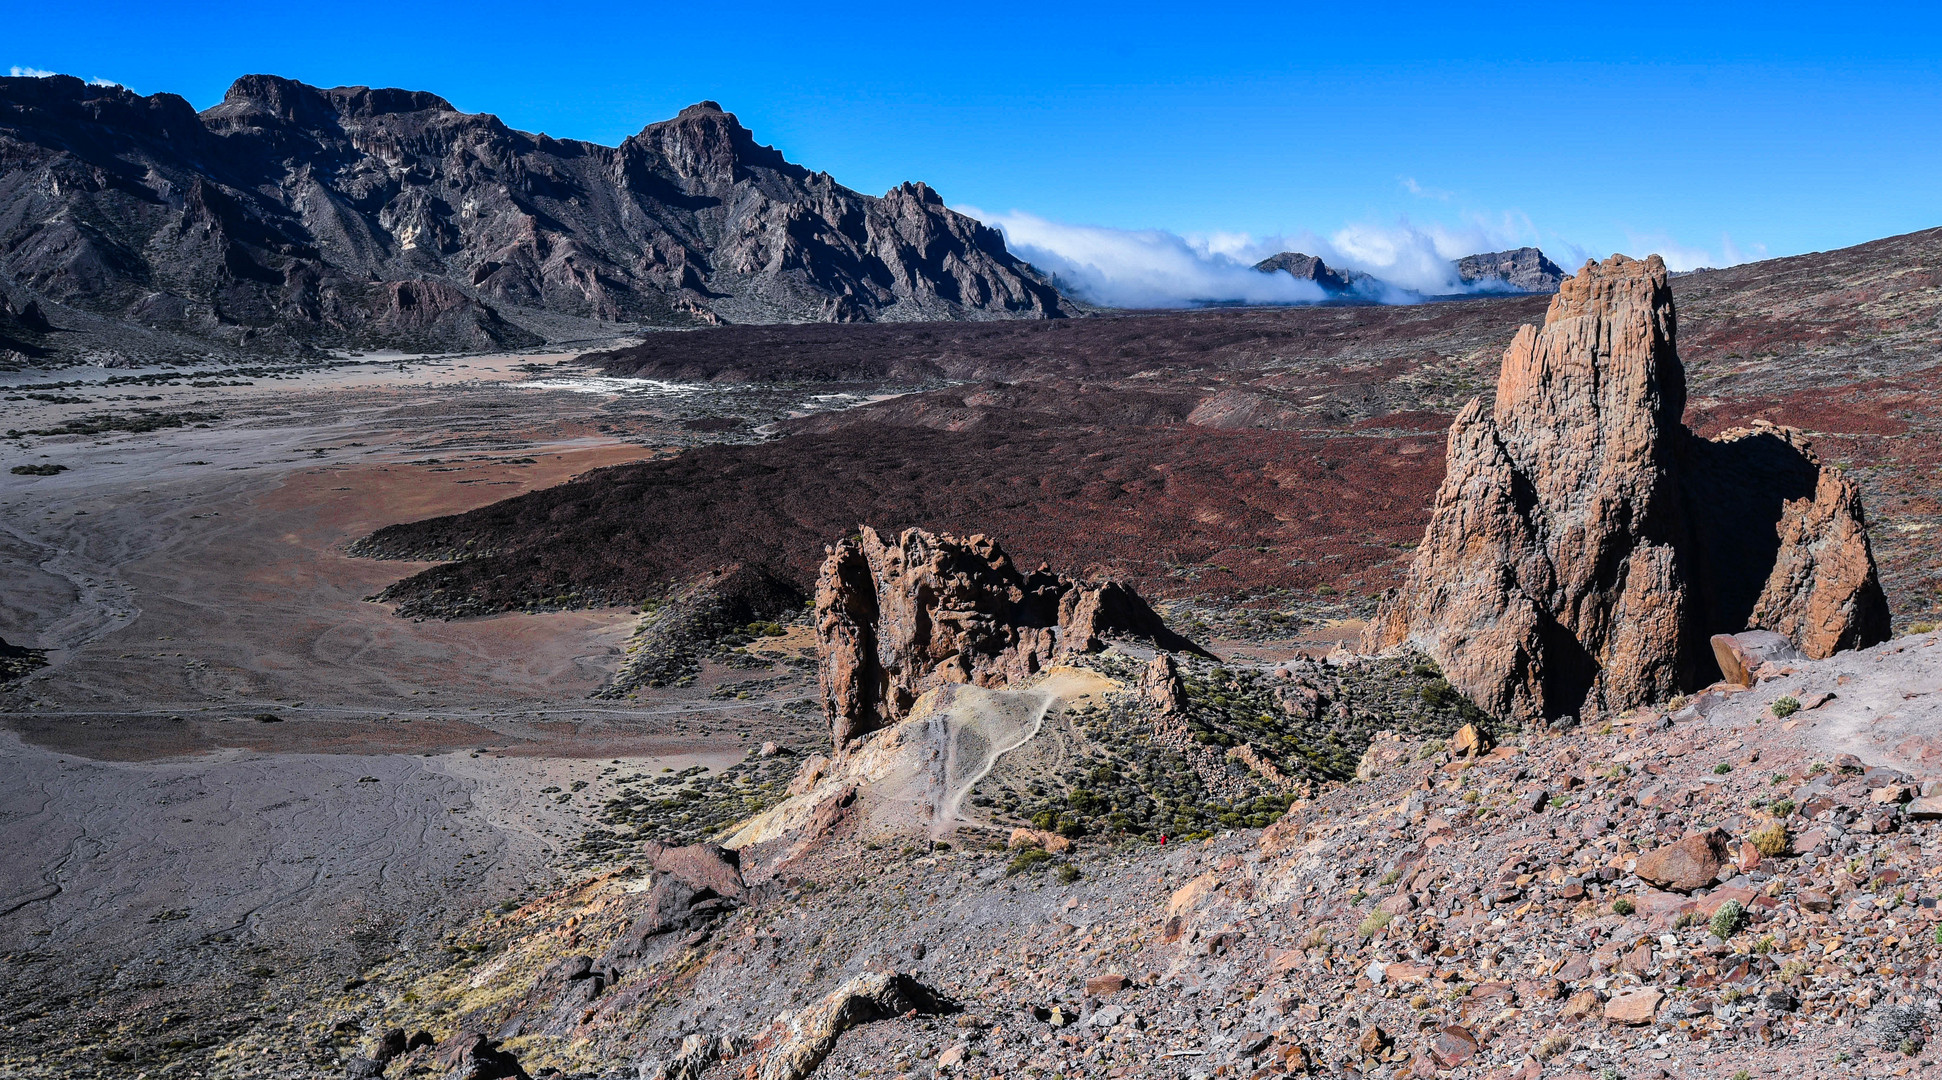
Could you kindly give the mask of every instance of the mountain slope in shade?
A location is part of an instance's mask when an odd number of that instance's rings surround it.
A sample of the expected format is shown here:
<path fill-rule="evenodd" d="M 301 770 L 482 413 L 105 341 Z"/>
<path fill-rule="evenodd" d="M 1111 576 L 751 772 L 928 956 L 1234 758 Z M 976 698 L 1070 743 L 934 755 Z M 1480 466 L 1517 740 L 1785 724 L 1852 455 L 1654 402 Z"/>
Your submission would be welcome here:
<path fill-rule="evenodd" d="M 220 104 L 199 114 L 181 97 L 88 85 L 70 77 L 0 78 L 0 290 L 17 310 L 35 302 L 58 331 L 28 344 L 73 352 L 99 341 L 164 352 L 173 346 L 494 348 L 597 333 L 603 325 L 1048 318 L 1075 311 L 1034 268 L 1008 254 L 998 233 L 950 210 L 921 182 L 872 198 L 787 161 L 712 102 L 703 102 L 612 147 L 514 131 L 491 115 L 462 113 L 432 93 L 358 87 L 319 89 L 273 75 L 239 78 Z"/>

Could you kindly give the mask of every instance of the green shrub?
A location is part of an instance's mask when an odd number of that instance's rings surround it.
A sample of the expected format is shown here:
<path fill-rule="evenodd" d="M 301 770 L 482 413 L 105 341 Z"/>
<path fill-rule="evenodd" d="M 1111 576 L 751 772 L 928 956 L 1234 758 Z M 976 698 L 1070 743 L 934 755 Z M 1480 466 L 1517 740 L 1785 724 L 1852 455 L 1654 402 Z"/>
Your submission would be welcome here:
<path fill-rule="evenodd" d="M 1620 916 L 1629 916 L 1635 913 L 1637 907 L 1630 899 L 1622 897 L 1615 900 L 1610 907 L 1613 913 Z"/>
<path fill-rule="evenodd" d="M 1713 935 L 1723 940 L 1728 938 L 1739 929 L 1744 913 L 1739 901 L 1728 900 L 1717 909 L 1709 924 L 1710 929 Z"/>
<path fill-rule="evenodd" d="M 1712 772 L 1718 775 L 1724 775 L 1732 772 L 1732 766 L 1727 763 L 1720 763 L 1713 766 Z"/>
<path fill-rule="evenodd" d="M 1082 876 L 1080 870 L 1071 863 L 1064 863 L 1059 866 L 1055 873 L 1056 878 L 1063 884 L 1069 885 L 1079 880 Z"/>
<path fill-rule="evenodd" d="M 1386 927 L 1392 921 L 1393 917 L 1390 913 L 1378 910 L 1370 913 L 1357 928 L 1358 935 L 1365 939 L 1372 937 Z"/>
<path fill-rule="evenodd" d="M 1440 710 L 1453 707 L 1459 696 L 1453 687 L 1445 680 L 1439 678 L 1424 685 L 1419 691 L 1419 696 L 1424 705 L 1432 709 Z"/>
<path fill-rule="evenodd" d="M 1801 707 L 1800 701 L 1790 695 L 1781 697 L 1773 702 L 1770 707 L 1776 717 L 1785 718 L 1799 711 Z"/>
<path fill-rule="evenodd" d="M 1020 850 L 1011 861 L 1007 869 L 1007 875 L 1014 875 L 1039 868 L 1043 864 L 1055 858 L 1047 851 L 1037 847 L 1029 847 Z"/>
<path fill-rule="evenodd" d="M 1771 858 L 1781 855 L 1787 850 L 1790 839 L 1788 829 L 1781 821 L 1773 821 L 1755 830 L 1749 835 L 1749 839 L 1762 856 Z"/>
<path fill-rule="evenodd" d="M 1791 815 L 1797 807 L 1795 800 L 1784 798 L 1775 801 L 1768 806 L 1769 812 L 1778 818 L 1784 818 Z"/>

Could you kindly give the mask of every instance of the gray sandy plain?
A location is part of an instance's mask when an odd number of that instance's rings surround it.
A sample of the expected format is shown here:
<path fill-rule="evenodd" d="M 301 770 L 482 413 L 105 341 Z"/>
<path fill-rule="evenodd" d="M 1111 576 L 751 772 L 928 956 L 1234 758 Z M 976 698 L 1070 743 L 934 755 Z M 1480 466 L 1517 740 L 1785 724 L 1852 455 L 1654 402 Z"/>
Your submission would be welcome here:
<path fill-rule="evenodd" d="M 238 1036 L 258 1041 L 306 998 L 393 954 L 441 947 L 443 935 L 486 909 L 557 886 L 578 864 L 573 852 L 614 773 L 731 765 L 768 738 L 798 744 L 816 736 L 801 679 L 742 701 L 709 698 L 713 665 L 693 687 L 632 700 L 588 700 L 611 676 L 638 618 L 630 611 L 518 613 L 448 623 L 411 621 L 363 598 L 426 564 L 349 559 L 343 547 L 383 524 L 471 508 L 596 467 L 671 452 L 698 439 L 681 420 L 724 410 L 758 418 L 847 403 L 824 386 L 795 389 L 686 388 L 585 377 L 563 354 L 449 358 L 364 357 L 261 369 L 226 379 L 187 369 L 175 385 L 106 382 L 135 372 L 86 368 L 0 376 L 0 430 L 48 430 L 80 416 L 148 410 L 217 413 L 219 420 L 147 432 L 13 437 L 0 443 L 0 464 L 65 464 L 57 476 L 0 475 L 0 638 L 48 652 L 49 666 L 0 689 L 0 1076 L 279 1074 L 306 1056 L 293 1044 L 275 1061 L 213 1064 Z"/>

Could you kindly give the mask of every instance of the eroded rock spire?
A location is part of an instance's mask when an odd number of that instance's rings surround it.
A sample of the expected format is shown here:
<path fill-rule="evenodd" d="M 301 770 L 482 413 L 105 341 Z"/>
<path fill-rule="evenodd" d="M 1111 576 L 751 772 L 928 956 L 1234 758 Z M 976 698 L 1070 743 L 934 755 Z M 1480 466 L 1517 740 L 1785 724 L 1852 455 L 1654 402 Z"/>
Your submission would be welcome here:
<path fill-rule="evenodd" d="M 1676 321 L 1667 270 L 1657 255 L 1640 261 L 1616 255 L 1565 280 L 1541 328 L 1521 328 L 1504 357 L 1494 401 L 1473 400 L 1450 430 L 1445 478 L 1407 583 L 1385 600 L 1363 643 L 1372 652 L 1411 642 L 1437 659 L 1452 683 L 1492 713 L 1525 722 L 1593 709 L 1620 710 L 1667 697 L 1713 679 L 1709 636 L 1757 627 L 1787 634 L 1812 658 L 1886 638 L 1888 619 L 1855 486 L 1837 470 L 1820 466 L 1797 431 L 1764 425 L 1703 440 L 1684 427 L 1685 377 L 1676 349 Z"/>

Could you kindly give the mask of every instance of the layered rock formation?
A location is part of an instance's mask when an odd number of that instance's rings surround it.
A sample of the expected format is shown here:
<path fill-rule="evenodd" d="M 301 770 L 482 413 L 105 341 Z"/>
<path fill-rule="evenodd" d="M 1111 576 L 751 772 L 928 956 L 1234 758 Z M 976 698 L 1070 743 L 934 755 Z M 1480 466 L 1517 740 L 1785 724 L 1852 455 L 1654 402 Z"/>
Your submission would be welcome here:
<path fill-rule="evenodd" d="M 1540 249 L 1533 247 L 1522 247 L 1511 250 L 1471 255 L 1457 260 L 1456 266 L 1459 278 L 1467 284 L 1499 287 L 1522 292 L 1550 293 L 1558 290 L 1565 276 L 1563 269 L 1548 259 Z"/>
<path fill-rule="evenodd" d="M 1704 440 L 1684 428 L 1685 376 L 1676 351 L 1674 306 L 1663 261 L 1614 257 L 1566 279 L 1541 329 L 1525 326 L 1505 353 L 1494 403 L 1474 399 L 1450 428 L 1445 479 L 1406 585 L 1385 600 L 1363 643 L 1373 652 L 1411 642 L 1438 660 L 1451 683 L 1494 714 L 1527 722 L 1591 709 L 1620 710 L 1667 697 L 1716 678 L 1709 637 L 1754 628 L 1784 633 L 1812 658 L 1885 639 L 1889 621 L 1854 485 L 1836 470 L 1819 466 L 1797 433 L 1770 425 Z"/>
<path fill-rule="evenodd" d="M 16 312 L 35 302 L 55 324 L 85 330 L 58 343 L 72 349 L 119 326 L 137 346 L 187 340 L 265 347 L 334 344 L 472 349 L 533 344 L 550 332 L 586 334 L 586 321 L 670 323 L 1040 318 L 1066 314 L 1070 306 L 1040 274 L 1008 253 L 998 233 L 952 211 L 924 184 L 904 184 L 875 199 L 787 161 L 709 101 L 610 147 L 512 130 L 491 115 L 463 113 L 432 93 L 359 87 L 319 88 L 260 74 L 237 79 L 219 105 L 200 113 L 174 94 L 144 96 L 67 77 L 0 79 L 0 286 Z"/>
<path fill-rule="evenodd" d="M 1060 656 L 1097 649 L 1102 633 L 1118 631 L 1182 645 L 1131 587 L 1109 580 L 1079 580 L 1042 568 L 1022 574 L 996 542 L 980 534 L 964 539 L 912 529 L 889 541 L 865 525 L 858 534 L 830 548 L 818 578 L 815 601 L 820 664 L 819 679 L 833 740 L 839 751 L 851 739 L 905 718 L 922 692 L 948 682 L 1000 687 L 1037 673 Z"/>

